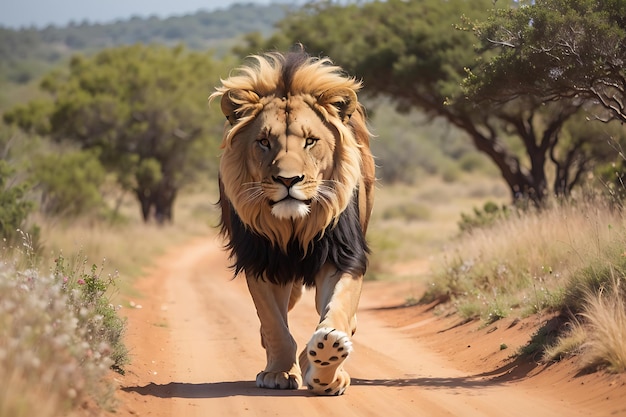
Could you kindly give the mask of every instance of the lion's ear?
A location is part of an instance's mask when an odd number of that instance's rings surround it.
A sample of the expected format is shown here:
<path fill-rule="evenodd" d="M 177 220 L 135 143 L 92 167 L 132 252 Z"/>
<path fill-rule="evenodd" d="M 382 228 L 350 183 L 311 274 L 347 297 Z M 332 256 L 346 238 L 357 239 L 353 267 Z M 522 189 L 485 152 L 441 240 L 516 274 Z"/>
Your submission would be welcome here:
<path fill-rule="evenodd" d="M 232 89 L 224 92 L 221 99 L 221 108 L 224 115 L 231 125 L 235 124 L 239 118 L 243 115 L 245 108 L 258 103 L 259 98 L 256 93 L 249 91 L 236 89 Z"/>
<path fill-rule="evenodd" d="M 330 105 L 337 109 L 338 115 L 343 123 L 347 123 L 354 112 L 357 109 L 358 101 L 356 93 L 353 89 L 345 87 L 334 88 L 321 94 L 318 98 L 318 103 L 323 106 L 326 107 Z"/>

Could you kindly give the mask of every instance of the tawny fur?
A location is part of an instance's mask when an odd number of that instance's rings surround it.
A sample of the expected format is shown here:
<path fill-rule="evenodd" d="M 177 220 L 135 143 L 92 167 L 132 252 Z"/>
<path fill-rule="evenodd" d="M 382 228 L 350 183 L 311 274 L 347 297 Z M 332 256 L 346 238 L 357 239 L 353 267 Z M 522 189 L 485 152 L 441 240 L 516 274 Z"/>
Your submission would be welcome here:
<path fill-rule="evenodd" d="M 261 322 L 262 343 L 267 355 L 267 367 L 257 375 L 257 386 L 268 388 L 294 389 L 305 383 L 312 392 L 322 395 L 341 395 L 350 384 L 350 377 L 342 366 L 352 347 L 350 339 L 356 328 L 356 312 L 369 251 L 364 237 L 373 205 L 374 164 L 369 145 L 370 133 L 366 124 L 364 111 L 357 98 L 361 84 L 327 59 L 312 58 L 302 53 L 288 54 L 271 53 L 252 57 L 251 61 L 222 82 L 210 99 L 220 99 L 222 110 L 227 119 L 222 145 L 223 152 L 220 164 L 220 203 L 222 211 L 222 232 L 235 260 L 235 274 L 243 269 Z M 303 283 L 316 286 L 316 308 L 321 318 L 317 328 L 299 361 L 287 321 L 287 313 L 299 299 Z"/>
<path fill-rule="evenodd" d="M 256 232 L 264 236 L 284 249 L 294 236 L 305 247 L 318 233 L 333 223 L 350 202 L 354 191 L 362 180 L 365 186 L 359 191 L 367 201 L 374 178 L 374 167 L 369 148 L 369 133 L 362 108 L 359 104 L 347 124 L 342 121 L 336 105 L 342 100 L 342 96 L 333 96 L 331 92 L 345 89 L 357 92 L 362 85 L 353 78 L 345 77 L 341 69 L 326 59 L 311 58 L 294 72 L 287 92 L 283 83 L 283 55 L 276 53 L 272 53 L 262 56 L 254 56 L 255 65 L 241 67 L 237 74 L 225 79 L 211 96 L 211 100 L 227 95 L 237 107 L 237 121 L 233 125 L 227 124 L 222 144 L 223 154 L 221 158 L 220 172 L 229 174 L 222 176 L 226 196 L 243 222 Z M 298 222 L 278 221 L 267 205 L 249 201 L 250 194 L 245 192 L 258 176 L 264 177 L 257 164 L 251 165 L 239 149 L 257 139 L 250 127 L 269 102 L 278 98 L 289 97 L 292 102 L 298 96 L 297 105 L 310 107 L 318 111 L 327 125 L 333 129 L 337 139 L 332 157 L 334 163 L 331 176 L 325 180 L 332 190 L 326 198 L 318 200 L 318 204 L 312 204 L 310 214 Z M 368 203 L 364 200 L 362 224 L 365 231 L 369 217 Z M 290 111 L 295 113 L 299 110 L 295 108 Z M 318 175 L 312 171 L 311 176 Z"/>

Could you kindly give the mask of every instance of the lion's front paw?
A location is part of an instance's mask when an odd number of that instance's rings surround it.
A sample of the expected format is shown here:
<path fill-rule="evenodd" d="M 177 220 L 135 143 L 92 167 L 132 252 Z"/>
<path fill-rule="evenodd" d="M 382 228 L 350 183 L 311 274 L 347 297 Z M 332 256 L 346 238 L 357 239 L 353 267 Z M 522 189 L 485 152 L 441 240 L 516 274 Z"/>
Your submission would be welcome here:
<path fill-rule="evenodd" d="M 329 328 L 324 328 L 316 331 L 307 345 L 306 352 L 309 365 L 305 375 L 305 382 L 309 390 L 319 395 L 341 395 L 350 384 L 350 378 L 348 374 L 342 367 L 343 363 L 352 350 L 352 344 L 348 335 L 344 332 Z"/>
<path fill-rule="evenodd" d="M 300 374 L 285 372 L 279 372 L 261 371 L 256 378 L 256 385 L 261 388 L 280 389 L 298 389 L 302 383 L 302 378 Z"/>

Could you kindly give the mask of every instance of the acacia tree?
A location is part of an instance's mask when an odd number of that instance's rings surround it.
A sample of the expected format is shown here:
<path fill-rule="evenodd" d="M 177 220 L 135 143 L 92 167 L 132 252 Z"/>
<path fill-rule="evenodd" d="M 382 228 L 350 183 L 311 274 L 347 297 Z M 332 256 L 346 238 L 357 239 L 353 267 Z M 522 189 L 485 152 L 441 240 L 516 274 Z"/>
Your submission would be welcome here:
<path fill-rule="evenodd" d="M 173 206 L 178 190 L 192 179 L 197 172 L 215 166 L 218 140 L 221 133 L 222 121 L 217 111 L 209 112 L 207 104 L 207 97 L 221 74 L 224 64 L 216 61 L 207 53 L 191 53 L 180 47 L 174 48 L 137 45 L 104 50 L 90 58 L 76 56 L 72 58 L 68 71 L 57 71 L 46 76 L 41 83 L 41 88 L 52 96 L 47 100 L 31 102 L 8 111 L 4 116 L 5 121 L 16 124 L 25 130 L 48 135 L 58 141 L 71 140 L 85 149 L 95 149 L 104 166 L 116 173 L 121 186 L 133 192 L 140 204 L 143 218 L 147 221 L 153 217 L 159 222 L 171 221 Z"/>
<path fill-rule="evenodd" d="M 400 111 L 416 108 L 433 117 L 442 117 L 468 134 L 476 148 L 484 153 L 497 165 L 514 198 L 529 198 L 539 205 L 549 193 L 566 194 L 579 181 L 590 164 L 592 147 L 584 146 L 587 140 L 564 140 L 563 128 L 569 120 L 578 115 L 581 103 L 572 101 L 566 105 L 550 106 L 530 97 L 501 105 L 478 104 L 466 99 L 461 84 L 468 71 L 476 66 L 479 55 L 474 47 L 476 39 L 471 31 L 463 28 L 464 22 L 485 19 L 493 5 L 491 0 L 390 0 L 343 5 L 330 2 L 312 6 L 288 17 L 279 24 L 279 34 L 263 42 L 253 36 L 248 37 L 249 51 L 270 48 L 284 48 L 294 42 L 302 42 L 310 52 L 329 56 L 350 73 L 364 80 L 366 94 L 389 96 Z M 559 179 L 550 184 L 547 169 L 556 165 Z M 565 148 L 565 152 L 556 152 L 557 148 Z"/>
<path fill-rule="evenodd" d="M 488 99 L 501 102 L 508 101 L 522 95 L 532 95 L 543 100 L 583 100 L 599 104 L 605 111 L 597 116 L 602 119 L 608 116 L 626 123 L 626 0 L 536 0 L 528 3 L 520 1 L 520 6 L 493 11 L 488 19 L 473 27 L 484 51 L 494 51 L 476 73 L 470 74 L 465 83 L 468 93 L 477 99 Z"/>

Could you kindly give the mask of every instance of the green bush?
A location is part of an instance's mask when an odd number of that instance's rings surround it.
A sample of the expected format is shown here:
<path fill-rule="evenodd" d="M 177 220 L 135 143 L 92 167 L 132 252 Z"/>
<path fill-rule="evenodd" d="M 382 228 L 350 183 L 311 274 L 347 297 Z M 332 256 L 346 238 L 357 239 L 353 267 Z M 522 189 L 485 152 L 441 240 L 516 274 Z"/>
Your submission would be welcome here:
<path fill-rule="evenodd" d="M 459 228 L 462 232 L 470 232 L 477 228 L 489 227 L 497 221 L 506 218 L 510 215 L 510 210 L 504 205 L 500 206 L 490 200 L 484 204 L 483 209 L 474 208 L 473 214 L 461 213 L 461 219 L 458 224 Z"/>
<path fill-rule="evenodd" d="M 33 204 L 25 198 L 25 193 L 27 189 L 27 184 L 11 185 L 9 180 L 14 173 L 14 169 L 10 167 L 6 161 L 0 159 L 0 238 L 4 239 L 10 244 L 17 242 L 20 236 L 19 231 L 25 229 L 25 223 L 28 216 L 32 210 Z"/>
<path fill-rule="evenodd" d="M 77 257 L 72 266 L 61 254 L 55 260 L 53 275 L 56 280 L 62 282 L 62 291 L 68 295 L 69 305 L 73 308 L 79 317 L 80 321 L 90 335 L 91 340 L 106 343 L 109 348 L 109 355 L 113 362 L 110 367 L 123 374 L 123 367 L 128 361 L 127 351 L 123 341 L 123 334 L 125 327 L 125 323 L 118 315 L 110 300 L 111 290 L 114 286 L 116 277 L 111 275 L 105 277 L 102 275 L 103 267 L 98 268 L 97 264 L 92 264 L 90 268 L 86 271 L 87 260 Z M 86 307 L 89 313 L 84 312 Z"/>
<path fill-rule="evenodd" d="M 64 153 L 53 153 L 42 155 L 33 162 L 33 178 L 37 188 L 41 193 L 41 202 L 40 209 L 44 214 L 59 216 L 75 216 L 83 214 L 102 206 L 102 196 L 100 188 L 105 178 L 105 171 L 98 158 L 97 152 L 91 151 L 73 151 Z"/>

